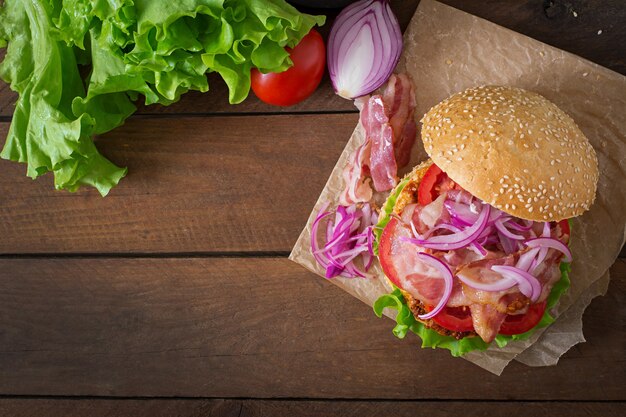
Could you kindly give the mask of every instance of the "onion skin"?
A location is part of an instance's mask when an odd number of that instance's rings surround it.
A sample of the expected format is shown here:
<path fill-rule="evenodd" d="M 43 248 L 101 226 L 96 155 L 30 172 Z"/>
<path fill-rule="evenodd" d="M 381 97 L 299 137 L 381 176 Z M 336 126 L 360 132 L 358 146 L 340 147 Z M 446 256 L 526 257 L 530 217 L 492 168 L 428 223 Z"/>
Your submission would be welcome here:
<path fill-rule="evenodd" d="M 349 99 L 360 97 L 370 93 L 385 83 L 397 65 L 403 46 L 402 35 L 398 21 L 391 9 L 388 0 L 361 0 L 347 7 L 339 14 L 332 27 L 327 46 L 327 60 L 330 77 L 334 88 L 339 96 Z"/>

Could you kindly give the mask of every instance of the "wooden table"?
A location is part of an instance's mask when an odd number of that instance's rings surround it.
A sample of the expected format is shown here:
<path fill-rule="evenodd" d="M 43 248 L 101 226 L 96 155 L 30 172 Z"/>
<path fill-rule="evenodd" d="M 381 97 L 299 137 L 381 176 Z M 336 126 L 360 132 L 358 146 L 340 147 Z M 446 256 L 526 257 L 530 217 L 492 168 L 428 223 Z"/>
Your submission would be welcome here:
<path fill-rule="evenodd" d="M 624 335 L 626 263 L 623 257 L 614 264 L 608 295 L 592 302 L 583 319 L 587 342 L 571 349 L 555 367 L 533 368 L 514 363 L 499 378 L 443 351 L 419 350 L 415 336 L 401 341 L 393 338 L 390 321 L 377 319 L 366 305 L 286 259 L 358 118 L 351 103 L 335 96 L 327 79 L 310 100 L 289 109 L 266 106 L 251 96 L 241 106 L 228 106 L 224 87 L 212 76 L 209 94 L 190 93 L 170 108 L 144 107 L 122 127 L 99 139 L 97 145 L 112 161 L 129 168 L 129 175 L 104 199 L 88 188 L 74 194 L 54 191 L 50 175 L 34 182 L 24 176 L 25 166 L 0 160 L 0 395 L 0 415 L 13 416 L 131 415 L 135 416 L 208 415 L 226 416 L 287 415 L 517 415 L 624 415 L 625 386 Z M 449 4 L 584 57 L 626 74 L 626 9 L 622 1 L 472 1 L 448 0 Z M 6 136 L 15 97 L 3 83 L 0 89 L 0 136 Z M 417 0 L 392 2 L 404 28 L 416 8 Z"/>

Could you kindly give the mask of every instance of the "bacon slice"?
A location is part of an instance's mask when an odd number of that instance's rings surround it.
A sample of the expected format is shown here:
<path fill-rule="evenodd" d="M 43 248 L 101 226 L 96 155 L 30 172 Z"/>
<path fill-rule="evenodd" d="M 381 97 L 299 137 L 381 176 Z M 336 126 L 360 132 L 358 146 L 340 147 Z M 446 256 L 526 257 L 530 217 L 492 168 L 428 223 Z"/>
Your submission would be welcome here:
<path fill-rule="evenodd" d="M 399 287 L 424 303 L 430 305 L 436 305 L 442 296 L 444 288 L 444 281 L 438 271 L 422 261 L 417 255 L 419 251 L 430 252 L 417 247 L 413 244 L 402 239 L 413 237 L 411 229 L 406 224 L 393 218 L 390 224 L 394 229 L 385 229 L 385 233 L 392 233 L 391 240 L 392 244 L 389 256 L 391 263 L 385 271 L 386 275 Z M 463 297 L 461 285 L 454 285 L 452 296 L 456 298 Z"/>
<path fill-rule="evenodd" d="M 397 166 L 395 157 L 393 144 L 394 136 L 393 132 L 384 102 L 380 95 L 375 95 L 370 98 L 368 102 L 361 112 L 361 121 L 367 134 L 367 139 L 371 141 L 370 168 L 371 175 L 375 189 L 380 192 L 392 189 L 397 183 Z"/>
<path fill-rule="evenodd" d="M 358 147 L 352 157 L 353 160 L 347 164 L 342 173 L 346 185 L 340 196 L 340 204 L 346 206 L 359 202 L 369 202 L 372 198 L 373 192 L 370 185 L 371 180 L 368 176 L 369 169 L 367 165 L 370 157 L 371 142 L 367 141 Z"/>
<path fill-rule="evenodd" d="M 397 165 L 400 168 L 405 166 L 409 163 L 410 157 L 410 151 L 416 137 L 417 131 L 416 124 L 414 120 L 415 102 L 414 90 L 410 78 L 405 74 L 393 74 L 388 81 L 386 88 L 383 94 L 383 100 L 389 111 L 389 123 L 392 128 L 394 136 L 394 153 Z"/>
<path fill-rule="evenodd" d="M 470 310 L 474 329 L 479 336 L 486 342 L 490 342 L 494 340 L 497 335 L 500 328 L 505 319 L 507 314 L 499 312 L 497 309 L 490 304 L 470 304 Z"/>
<path fill-rule="evenodd" d="M 391 189 L 398 183 L 397 170 L 409 163 L 411 151 L 417 132 L 416 124 L 414 120 L 415 98 L 412 84 L 408 76 L 404 74 L 394 75 L 390 77 L 382 95 L 377 95 L 360 98 L 355 100 L 355 104 L 360 110 L 360 122 L 365 132 L 365 141 L 353 154 L 348 165 L 344 168 L 343 175 L 346 185 L 341 197 L 342 204 L 349 204 L 369 201 L 373 195 L 367 175 L 371 175 L 371 180 L 376 191 L 386 191 Z"/>

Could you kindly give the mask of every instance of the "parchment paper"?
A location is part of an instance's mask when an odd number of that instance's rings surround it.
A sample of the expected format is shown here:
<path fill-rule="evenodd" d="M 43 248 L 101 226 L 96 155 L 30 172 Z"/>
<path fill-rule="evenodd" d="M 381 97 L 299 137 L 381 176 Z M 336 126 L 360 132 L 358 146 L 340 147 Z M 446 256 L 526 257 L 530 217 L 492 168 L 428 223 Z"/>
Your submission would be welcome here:
<path fill-rule="evenodd" d="M 582 316 L 591 299 L 606 292 L 609 280 L 608 270 L 618 255 L 626 236 L 626 199 L 623 191 L 626 187 L 626 77 L 578 57 L 458 10 L 430 0 L 422 0 L 404 36 L 405 47 L 397 72 L 406 72 L 412 77 L 416 91 L 416 122 L 431 107 L 452 94 L 470 87 L 486 84 L 497 84 L 521 87 L 542 94 L 572 116 L 591 142 L 597 153 L 600 171 L 597 199 L 591 210 L 573 222 L 571 247 L 574 255 L 570 289 L 560 300 L 553 313 L 559 318 L 553 325 L 536 333 L 529 341 L 511 343 L 505 348 L 492 347 L 484 352 L 471 352 L 463 357 L 498 376 L 513 358 L 530 366 L 554 365 L 562 355 L 573 346 L 585 340 L 582 331 Z M 344 184 L 341 173 L 349 155 L 363 140 L 362 128 L 357 125 L 313 210 L 306 226 L 293 249 L 290 258 L 323 277 L 324 272 L 310 254 L 310 226 L 322 204 L 329 201 L 335 207 Z M 332 282 L 369 305 L 389 289 L 378 264 L 373 269 L 376 279 L 333 278 Z M 419 139 L 418 148 L 412 158 L 411 166 L 426 158 Z"/>

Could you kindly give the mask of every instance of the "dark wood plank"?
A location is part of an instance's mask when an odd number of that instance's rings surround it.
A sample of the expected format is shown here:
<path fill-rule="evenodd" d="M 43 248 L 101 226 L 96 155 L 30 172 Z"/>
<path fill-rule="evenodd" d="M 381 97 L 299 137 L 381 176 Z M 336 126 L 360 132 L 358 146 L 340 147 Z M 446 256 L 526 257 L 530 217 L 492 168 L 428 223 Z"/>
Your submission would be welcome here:
<path fill-rule="evenodd" d="M 258 400 L 198 399 L 62 399 L 0 399 L 0 416 L 13 417 L 55 416 L 71 417 L 88 416 L 92 417 L 131 416 L 138 417 L 185 416 L 242 417 L 280 417 L 287 416 L 310 417 L 320 416 L 327 417 L 337 416 L 374 417 L 385 415 L 400 417 L 412 417 L 418 415 L 462 415 L 466 417 L 476 417 L 488 415 L 493 417 L 517 415 L 522 413 L 536 417 L 571 417 L 574 409 L 577 416 L 600 417 L 615 417 L 622 416 L 625 403 L 545 402 L 488 402 L 474 401 L 470 402 L 410 401 L 350 401 Z"/>
<path fill-rule="evenodd" d="M 548 44 L 583 57 L 622 74 L 626 74 L 626 24 L 626 8 L 623 0 L 485 0 L 481 1 L 463 0 L 440 0 L 444 3 L 493 22 Z"/>
<path fill-rule="evenodd" d="M 529 0 L 487 0 L 478 2 L 463 0 L 442 0 L 447 4 L 562 49 L 576 54 L 626 75 L 626 24 L 626 8 L 621 0 L 553 0 L 549 1 Z M 354 111 L 352 104 L 334 94 L 327 75 L 312 97 L 300 104 L 287 108 L 281 108 L 267 105 L 259 101 L 252 93 L 244 103 L 234 106 L 228 104 L 226 86 L 218 76 L 212 73 L 209 77 L 210 92 L 203 94 L 195 92 L 188 93 L 181 101 L 170 106 L 140 106 L 139 113 L 158 114 L 206 114 L 219 113 L 341 111 Z M 418 4 L 419 0 L 394 0 L 392 6 L 403 28 L 407 26 Z M 16 96 L 0 81 L 0 115 L 8 116 L 12 114 Z M 306 10 L 312 12 L 329 14 L 329 21 L 320 31 L 326 36 L 337 12 L 332 10 Z"/>
<path fill-rule="evenodd" d="M 122 416 L 145 417 L 175 417 L 195 416 L 212 417 L 239 417 L 244 402 L 240 400 L 225 400 L 221 399 L 201 400 L 135 400 L 73 399 L 32 399 L 0 399 L 0 417 L 34 417 L 38 416 L 47 417 L 118 417 Z M 611 407 L 600 407 L 607 409 Z"/>
<path fill-rule="evenodd" d="M 303 398 L 531 400 L 625 400 L 624 334 L 620 326 L 626 316 L 626 261 L 619 260 L 612 269 L 613 279 L 607 296 L 594 301 L 584 316 L 586 342 L 567 352 L 556 367 L 531 368 L 514 362 L 499 378 L 460 358 L 452 358 L 445 350 L 419 350 L 416 336 L 397 341 L 391 333 L 392 321 L 375 317 L 370 308 L 330 284 L 283 258 L 87 259 L 65 258 L 57 259 L 0 259 L 0 395 L 182 396 L 257 398 L 280 397 Z"/>
<path fill-rule="evenodd" d="M 25 165 L 0 159 L 0 253 L 69 252 L 122 252 L 287 251 L 291 249 L 357 121 L 357 114 L 341 115 L 263 116 L 193 118 L 135 119 L 99 140 L 98 145 L 111 160 L 129 168 L 129 175 L 103 200 L 94 189 L 85 188 L 74 194 L 54 191 L 51 174 L 34 182 L 25 176 Z M 0 137 L 6 134 L 8 125 L 0 122 Z"/>

